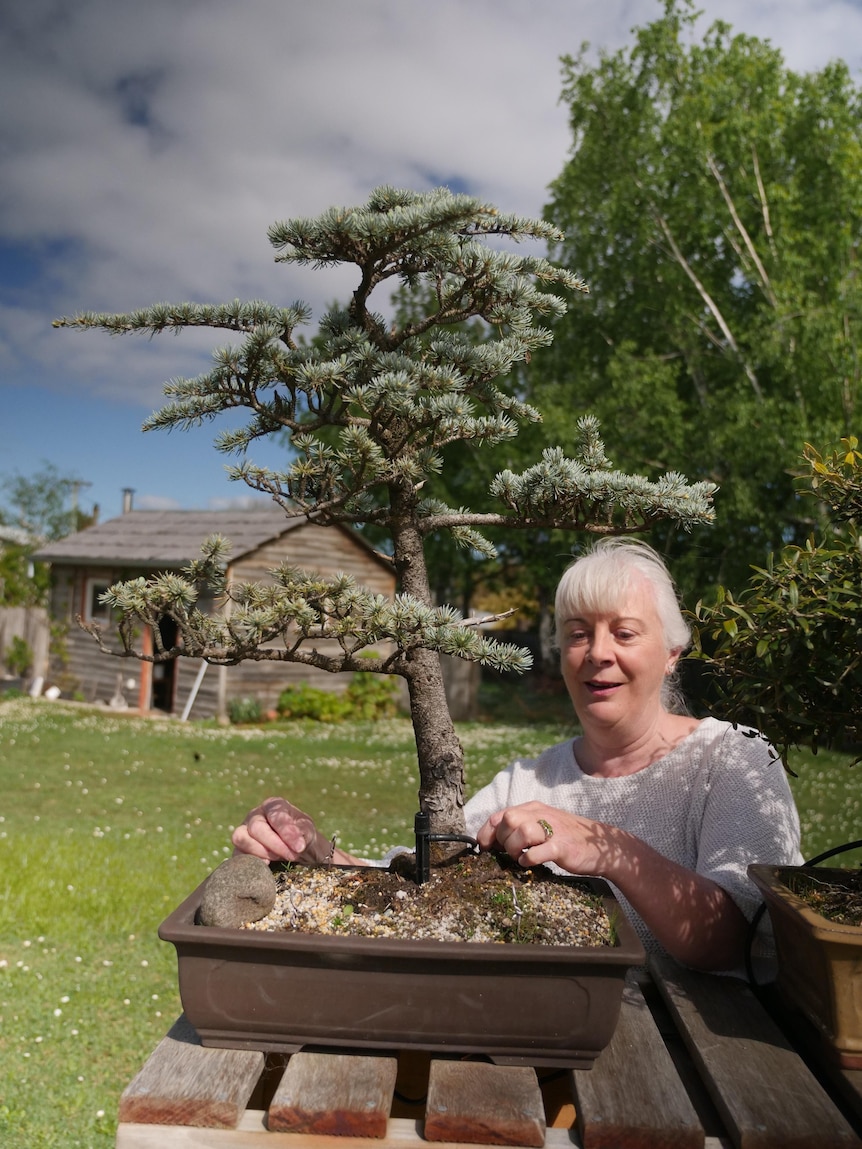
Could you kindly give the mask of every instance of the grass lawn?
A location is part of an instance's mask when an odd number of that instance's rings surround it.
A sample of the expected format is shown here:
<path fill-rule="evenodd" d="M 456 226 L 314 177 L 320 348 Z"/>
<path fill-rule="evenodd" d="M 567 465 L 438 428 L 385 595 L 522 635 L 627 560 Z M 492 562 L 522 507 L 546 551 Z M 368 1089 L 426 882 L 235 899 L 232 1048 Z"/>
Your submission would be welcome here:
<path fill-rule="evenodd" d="M 155 936 L 159 922 L 229 851 L 230 830 L 245 811 L 271 793 L 287 793 L 350 851 L 372 857 L 409 838 L 416 801 L 415 751 L 407 719 L 349 727 L 298 724 L 229 729 L 116 715 L 63 705 L 21 700 L 0 703 L 0 1143 L 7 1149 L 95 1149 L 114 1145 L 117 1096 L 179 1013 L 174 950 Z M 847 770 L 848 756 L 824 755 L 793 760 L 800 777 L 794 784 L 803 817 L 807 856 L 859 833 L 862 769 Z M 478 788 L 517 752 L 530 754 L 572 733 L 564 723 L 533 722 L 527 725 L 474 724 L 458 727 L 467 755 L 467 791 Z"/>
<path fill-rule="evenodd" d="M 404 719 L 347 727 L 306 724 L 228 729 L 107 714 L 80 708 L 22 701 L 0 703 L 0 1144 L 6 1149 L 94 1149 L 114 1145 L 117 1097 L 180 1011 L 174 949 L 155 936 L 160 921 L 230 852 L 229 839 L 233 824 L 269 793 L 287 793 L 350 851 L 372 857 L 409 838 L 417 805 L 415 755 L 410 723 Z M 495 724 L 466 727 L 460 732 L 469 758 L 469 787 L 476 788 L 510 760 L 514 746 L 533 753 L 567 734 L 562 727 L 513 728 Z"/>

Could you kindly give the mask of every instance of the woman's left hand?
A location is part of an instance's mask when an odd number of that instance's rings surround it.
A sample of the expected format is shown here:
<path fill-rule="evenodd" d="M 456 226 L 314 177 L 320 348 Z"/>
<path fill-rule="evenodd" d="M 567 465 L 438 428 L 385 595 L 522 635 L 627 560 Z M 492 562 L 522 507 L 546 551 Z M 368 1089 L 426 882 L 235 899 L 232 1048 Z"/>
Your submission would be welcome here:
<path fill-rule="evenodd" d="M 679 962 L 704 970 L 732 970 L 742 965 L 748 922 L 730 895 L 715 882 L 668 859 L 628 831 L 533 801 L 501 810 L 491 816 L 476 834 L 479 845 L 488 850 L 498 844 L 524 867 L 553 862 L 571 874 L 606 878 L 626 897 L 661 946 Z"/>
<path fill-rule="evenodd" d="M 488 850 L 497 845 L 525 868 L 552 861 L 568 872 L 583 875 L 607 876 L 619 844 L 614 842 L 616 831 L 613 827 L 534 801 L 497 811 L 482 826 L 476 836 L 481 847 Z"/>

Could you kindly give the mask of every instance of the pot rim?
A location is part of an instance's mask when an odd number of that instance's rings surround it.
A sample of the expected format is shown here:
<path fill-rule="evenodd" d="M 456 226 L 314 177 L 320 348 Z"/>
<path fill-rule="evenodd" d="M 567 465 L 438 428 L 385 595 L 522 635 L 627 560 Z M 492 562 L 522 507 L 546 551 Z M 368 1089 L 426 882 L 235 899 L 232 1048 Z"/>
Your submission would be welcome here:
<path fill-rule="evenodd" d="M 588 946 L 550 945 L 510 942 L 505 943 L 460 941 L 448 942 L 435 939 L 404 939 L 316 934 L 290 931 L 261 931 L 199 925 L 195 920 L 206 879 L 159 925 L 158 934 L 160 939 L 177 945 L 208 948 L 215 945 L 274 953 L 286 950 L 319 952 L 323 943 L 331 954 L 356 955 L 374 954 L 381 958 L 417 956 L 424 950 L 426 956 L 443 961 L 501 964 L 520 961 L 534 965 L 552 965 L 574 960 L 581 964 L 638 966 L 644 964 L 646 957 L 639 937 L 605 881 L 594 878 L 573 878 L 570 884 L 588 885 L 602 900 L 616 932 L 616 945 Z"/>
<path fill-rule="evenodd" d="M 856 869 L 805 865 L 778 865 L 762 863 L 753 863 L 748 865 L 748 874 L 764 896 L 767 906 L 781 905 L 790 908 L 806 921 L 815 933 L 827 940 L 838 941 L 845 940 L 857 943 L 862 941 L 862 926 L 846 925 L 832 921 L 816 911 L 793 890 L 786 880 L 787 876 L 795 873 L 817 875 L 822 878 L 857 873 Z"/>

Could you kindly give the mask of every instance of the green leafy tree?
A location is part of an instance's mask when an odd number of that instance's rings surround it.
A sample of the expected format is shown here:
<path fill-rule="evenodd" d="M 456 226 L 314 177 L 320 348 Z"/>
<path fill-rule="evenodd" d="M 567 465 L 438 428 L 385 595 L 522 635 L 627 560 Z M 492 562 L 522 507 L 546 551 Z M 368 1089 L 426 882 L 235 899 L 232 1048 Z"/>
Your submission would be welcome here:
<path fill-rule="evenodd" d="M 4 479 L 0 485 L 5 493 L 5 507 L 0 512 L 2 521 L 23 531 L 36 544 L 61 538 L 90 524 L 94 518 L 80 509 L 78 499 L 80 489 L 90 485 L 74 475 L 61 473 L 54 464 L 43 462 L 42 467 L 31 476 L 16 474 Z"/>
<path fill-rule="evenodd" d="M 824 457 L 809 445 L 804 453 L 807 469 L 803 489 L 809 500 L 813 494 L 827 515 L 818 537 L 813 535 L 801 546 L 789 546 L 753 572 L 747 585 L 736 595 L 721 586 L 713 602 L 697 604 L 697 649 L 714 673 L 724 711 L 733 719 L 759 728 L 781 751 L 785 760 L 790 746 L 807 746 L 815 750 L 848 739 L 862 744 L 862 474 L 862 456 L 856 436 L 843 439 L 839 449 Z"/>
<path fill-rule="evenodd" d="M 63 475 L 54 464 L 44 462 L 39 470 L 30 476 L 16 475 L 6 477 L 0 484 L 5 496 L 5 505 L 0 510 L 0 523 L 15 528 L 17 538 L 0 544 L 0 606 L 26 606 L 44 603 L 49 585 L 48 568 L 43 564 L 33 564 L 30 555 L 45 542 L 61 538 L 92 523 L 95 516 L 84 513 L 78 505 L 78 496 L 82 487 L 89 485 L 73 475 Z"/>
<path fill-rule="evenodd" d="M 290 515 L 302 514 L 324 525 L 361 524 L 386 533 L 399 592 L 394 602 L 364 590 L 345 577 L 329 579 L 285 565 L 272 573 L 272 582 L 227 585 L 224 572 L 225 541 L 213 538 L 187 572 L 117 584 L 105 598 L 120 614 L 120 656 L 145 658 L 136 644 L 140 624 L 152 628 L 156 661 L 183 655 L 223 665 L 246 659 L 290 661 L 334 671 L 377 671 L 405 678 L 418 751 L 421 808 L 430 814 L 435 832 L 463 831 L 463 755 L 445 700 L 439 655 L 444 652 L 505 670 L 527 669 L 529 652 L 490 640 L 451 606 L 434 606 L 425 555 L 425 540 L 446 530 L 466 549 L 494 556 L 485 531 L 496 528 L 620 533 L 642 529 L 669 516 L 689 526 L 710 521 L 712 486 L 670 473 L 653 482 L 614 470 L 605 455 L 595 420 L 583 417 L 574 458 L 553 447 L 522 472 L 502 470 L 490 486 L 496 509 L 475 511 L 427 494 L 426 485 L 443 468 L 443 452 L 454 443 L 468 444 L 473 452 L 507 440 L 539 417 L 537 411 L 496 384 L 551 338 L 541 321 L 565 310 L 559 290 L 581 290 L 581 279 L 539 257 L 501 248 L 502 241 L 561 239 L 550 224 L 508 216 L 472 197 L 439 190 L 422 194 L 382 187 L 361 207 L 331 209 L 318 218 L 275 223 L 268 234 L 282 261 L 319 267 L 342 262 L 356 267 L 357 285 L 347 306 L 329 308 L 312 343 L 301 342 L 294 333 L 308 309 L 255 303 L 159 305 L 126 315 L 82 315 L 57 325 L 146 334 L 205 325 L 241 336 L 240 343 L 216 351 L 212 370 L 198 378 L 173 381 L 165 388 L 172 401 L 145 424 L 145 428 L 191 428 L 233 407 L 250 411 L 247 426 L 217 438 L 221 451 L 244 453 L 259 437 L 286 431 L 292 445 L 291 462 L 280 474 L 243 460 L 232 476 L 271 496 Z M 373 293 L 400 285 L 431 301 L 401 325 L 373 310 Z M 212 617 L 195 606 L 204 586 L 229 602 L 230 610 Z M 167 651 L 161 641 L 158 622 L 166 614 L 175 621 L 182 641 Z M 490 337 L 478 345 L 458 328 L 478 317 L 488 325 Z M 105 649 L 114 652 L 98 627 L 91 628 Z M 323 639 L 333 640 L 334 653 L 320 649 Z"/>
<path fill-rule="evenodd" d="M 858 422 L 862 289 L 858 272 L 862 209 L 862 124 L 859 92 L 842 62 L 804 76 L 787 69 L 777 48 L 716 22 L 698 43 L 691 28 L 696 16 L 688 0 L 666 0 L 662 18 L 635 31 L 630 46 L 591 63 L 585 54 L 565 58 L 563 98 L 569 109 L 572 151 L 553 187 L 545 217 L 566 233 L 551 255 L 590 283 L 590 300 L 553 323 L 554 345 L 536 357 L 529 396 L 543 411 L 549 441 L 567 445 L 572 406 L 598 415 L 608 450 L 620 466 L 654 474 L 671 468 L 719 484 L 716 527 L 682 543 L 675 526 L 663 526 L 655 542 L 671 556 L 679 581 L 687 588 L 743 582 L 750 567 L 787 542 L 802 543 L 812 527 L 808 506 L 794 490 L 793 476 L 801 443 L 833 444 Z"/>

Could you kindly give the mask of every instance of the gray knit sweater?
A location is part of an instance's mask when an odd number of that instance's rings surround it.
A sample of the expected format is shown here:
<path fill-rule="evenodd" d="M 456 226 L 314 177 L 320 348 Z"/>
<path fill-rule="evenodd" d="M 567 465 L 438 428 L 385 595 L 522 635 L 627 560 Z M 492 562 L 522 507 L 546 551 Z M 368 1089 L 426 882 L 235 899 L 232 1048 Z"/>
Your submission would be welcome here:
<path fill-rule="evenodd" d="M 578 739 L 552 746 L 535 759 L 517 760 L 468 801 L 465 809 L 468 832 L 474 836 L 489 815 L 504 808 L 533 800 L 628 830 L 668 858 L 711 879 L 726 890 L 750 920 L 761 899 L 745 873 L 748 863 L 799 864 L 799 820 L 783 767 L 774 750 L 758 733 L 707 717 L 668 754 L 635 774 L 612 779 L 583 774 L 577 762 Z M 625 898 L 616 893 L 648 952 L 661 949 Z"/>

